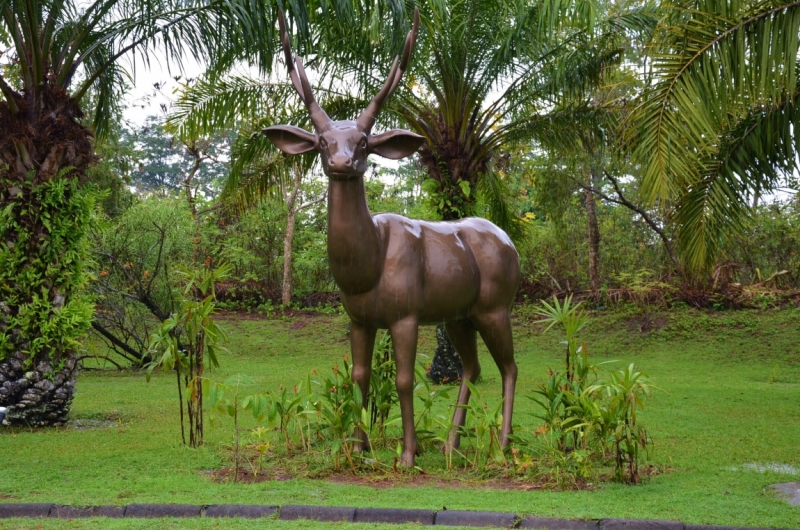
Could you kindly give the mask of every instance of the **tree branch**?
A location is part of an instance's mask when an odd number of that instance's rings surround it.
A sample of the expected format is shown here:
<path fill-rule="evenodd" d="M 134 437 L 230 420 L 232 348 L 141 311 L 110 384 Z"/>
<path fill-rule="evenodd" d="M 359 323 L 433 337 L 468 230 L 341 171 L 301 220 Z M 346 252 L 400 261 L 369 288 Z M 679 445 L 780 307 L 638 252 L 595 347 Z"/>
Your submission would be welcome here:
<path fill-rule="evenodd" d="M 75 362 L 79 362 L 85 359 L 102 359 L 107 361 L 114 365 L 119 370 L 123 370 L 123 367 L 117 363 L 107 356 L 93 355 L 85 355 L 77 358 Z M 83 370 L 97 370 L 97 368 L 80 367 Z"/>
<path fill-rule="evenodd" d="M 139 361 L 144 361 L 144 355 L 140 352 L 138 352 L 120 340 L 96 321 L 92 321 L 92 326 L 98 333 L 110 342 L 116 347 L 124 351 Z M 121 368 L 118 364 L 117 368 Z"/>
<path fill-rule="evenodd" d="M 671 260 L 678 271 L 681 270 L 679 261 L 676 256 L 672 245 L 669 239 L 663 230 L 645 210 L 631 202 L 625 197 L 621 189 L 617 180 L 604 170 L 604 176 L 610 181 L 614 188 L 618 199 L 611 197 L 599 190 L 586 185 L 570 176 L 583 190 L 588 190 L 607 201 L 623 206 L 631 210 L 640 215 L 647 225 L 660 237 Z"/>

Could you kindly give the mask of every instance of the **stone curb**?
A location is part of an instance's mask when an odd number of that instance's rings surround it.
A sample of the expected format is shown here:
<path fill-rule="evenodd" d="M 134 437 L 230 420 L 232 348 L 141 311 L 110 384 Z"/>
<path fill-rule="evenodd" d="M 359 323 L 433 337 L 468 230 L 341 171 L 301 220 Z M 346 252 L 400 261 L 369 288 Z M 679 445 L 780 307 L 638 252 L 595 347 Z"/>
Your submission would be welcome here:
<path fill-rule="evenodd" d="M 307 505 L 284 505 L 279 510 L 279 520 L 294 520 L 301 519 L 322 521 L 335 522 L 353 522 L 355 517 L 356 508 L 346 507 L 331 507 Z"/>
<path fill-rule="evenodd" d="M 604 519 L 598 522 L 599 530 L 685 530 L 685 526 L 683 522 L 675 521 L 647 520 L 611 519 Z"/>
<path fill-rule="evenodd" d="M 148 518 L 171 517 L 200 517 L 203 507 L 199 505 L 169 504 L 131 504 L 126 507 L 124 517 L 127 518 Z"/>
<path fill-rule="evenodd" d="M 519 517 L 515 514 L 496 512 L 478 512 L 472 511 L 442 510 L 437 513 L 435 521 L 435 525 L 452 526 L 498 527 L 503 528 L 514 528 L 519 521 Z"/>
<path fill-rule="evenodd" d="M 93 517 L 121 518 L 125 516 L 125 506 L 71 506 L 53 505 L 49 513 L 49 517 L 67 519 Z"/>
<path fill-rule="evenodd" d="M 203 517 L 231 517 L 254 518 L 270 517 L 277 513 L 279 507 L 275 506 L 255 505 L 241 505 L 225 504 L 223 505 L 213 505 L 206 507 L 203 513 Z"/>
<path fill-rule="evenodd" d="M 62 518 L 107 517 L 115 518 L 214 517 L 268 518 L 277 514 L 279 520 L 294 520 L 303 519 L 336 522 L 381 523 L 400 524 L 414 523 L 429 526 L 475 526 L 548 530 L 770 530 L 763 528 L 685 524 L 678 521 L 620 519 L 584 520 L 571 520 L 530 516 L 523 518 L 511 513 L 450 510 L 437 511 L 408 509 L 333 507 L 306 505 L 288 505 L 282 506 L 225 504 L 219 505 L 151 504 L 133 504 L 125 506 L 67 506 L 44 503 L 0 503 L 0 519 L 9 518 L 41 517 Z"/>
<path fill-rule="evenodd" d="M 400 524 L 415 523 L 426 526 L 431 526 L 435 524 L 436 512 L 431 510 L 402 509 L 384 508 L 358 508 L 355 513 L 354 522 Z"/>
<path fill-rule="evenodd" d="M 48 517 L 53 505 L 44 503 L 26 503 L 24 504 L 0 504 L 0 518 L 25 517 Z"/>
<path fill-rule="evenodd" d="M 598 525 L 596 521 L 592 520 L 568 520 L 552 518 L 528 517 L 521 520 L 517 527 L 518 528 L 541 530 L 598 530 Z"/>

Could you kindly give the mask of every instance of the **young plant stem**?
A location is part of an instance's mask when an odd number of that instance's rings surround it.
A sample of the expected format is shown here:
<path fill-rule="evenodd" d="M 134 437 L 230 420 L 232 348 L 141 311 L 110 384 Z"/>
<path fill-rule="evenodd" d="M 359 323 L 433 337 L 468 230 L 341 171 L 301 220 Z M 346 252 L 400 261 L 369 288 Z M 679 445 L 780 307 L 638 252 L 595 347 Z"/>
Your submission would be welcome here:
<path fill-rule="evenodd" d="M 234 419 L 235 441 L 235 463 L 234 482 L 238 482 L 239 466 L 239 437 L 238 414 L 238 386 L 237 391 L 234 397 Z"/>
<path fill-rule="evenodd" d="M 179 403 L 180 420 L 182 441 L 183 445 L 186 445 L 185 431 L 184 414 L 184 409 L 182 393 L 181 387 L 180 372 L 180 364 L 176 363 L 175 369 L 176 373 L 178 393 Z"/>

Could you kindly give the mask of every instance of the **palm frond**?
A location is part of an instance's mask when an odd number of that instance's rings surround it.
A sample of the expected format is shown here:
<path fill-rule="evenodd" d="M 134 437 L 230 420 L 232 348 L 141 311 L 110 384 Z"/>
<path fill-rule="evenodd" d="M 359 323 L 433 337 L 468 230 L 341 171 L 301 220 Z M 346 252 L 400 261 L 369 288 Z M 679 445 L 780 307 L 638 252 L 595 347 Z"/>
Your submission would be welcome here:
<path fill-rule="evenodd" d="M 516 242 L 522 241 L 526 235 L 525 226 L 520 217 L 514 212 L 510 203 L 511 197 L 507 184 L 497 170 L 493 169 L 487 172 L 485 176 L 478 181 L 478 187 L 479 199 L 485 207 L 484 216 L 502 229 Z"/>
<path fill-rule="evenodd" d="M 747 210 L 745 200 L 754 188 L 768 191 L 773 181 L 774 170 L 761 171 L 768 166 L 784 167 L 795 151 L 794 129 L 784 126 L 792 119 L 784 102 L 794 99 L 800 29 L 800 1 L 772 0 L 751 3 L 734 0 L 696 0 L 688 5 L 670 5 L 665 20 L 656 32 L 651 48 L 653 83 L 644 94 L 626 127 L 627 136 L 624 146 L 642 170 L 642 191 L 650 202 L 678 203 L 675 215 L 686 261 L 699 268 L 713 262 L 720 237 L 742 226 Z M 763 118 L 751 132 L 737 139 L 737 135 L 760 114 Z"/>
<path fill-rule="evenodd" d="M 702 177 L 697 183 L 693 183 L 676 202 L 673 218 L 680 250 L 689 265 L 695 269 L 702 269 L 712 265 L 725 241 L 745 229 L 749 223 L 750 206 L 753 196 L 774 188 L 783 176 L 790 176 L 797 168 L 798 139 L 792 134 L 800 125 L 800 90 L 769 108 L 755 108 L 724 135 L 725 139 L 716 155 L 702 161 Z"/>
<path fill-rule="evenodd" d="M 182 137 L 195 137 L 232 129 L 243 121 L 266 120 L 270 122 L 286 118 L 287 111 L 295 98 L 294 88 L 286 83 L 273 83 L 241 76 L 201 78 L 193 85 L 183 90 L 168 118 L 166 126 L 172 132 Z"/>

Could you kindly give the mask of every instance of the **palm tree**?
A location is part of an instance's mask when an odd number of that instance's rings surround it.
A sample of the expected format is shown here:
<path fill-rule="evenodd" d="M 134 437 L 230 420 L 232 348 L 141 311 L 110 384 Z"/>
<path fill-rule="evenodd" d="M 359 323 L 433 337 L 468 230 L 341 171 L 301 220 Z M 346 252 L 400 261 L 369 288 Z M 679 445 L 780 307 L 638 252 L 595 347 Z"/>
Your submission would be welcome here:
<path fill-rule="evenodd" d="M 629 33 L 641 31 L 654 23 L 652 7 L 621 8 L 579 0 L 564 2 L 513 0 L 498 1 L 488 0 L 438 2 L 432 0 L 421 3 L 425 32 L 415 64 L 416 84 L 401 94 L 394 106 L 396 113 L 416 132 L 427 139 L 420 156 L 432 185 L 427 186 L 444 221 L 472 215 L 485 215 L 518 238 L 520 228 L 504 199 L 506 187 L 495 166 L 501 155 L 523 142 L 532 142 L 540 148 L 562 150 L 581 143 L 598 110 L 588 99 L 589 89 L 599 83 L 607 69 L 621 60 Z M 450 367 L 459 366 L 448 345 L 441 339 L 431 370 L 434 380 L 455 377 Z"/>
<path fill-rule="evenodd" d="M 4 48 L 0 76 L 0 237 L 0 310 L 0 405 L 11 406 L 6 421 L 38 425 L 64 423 L 73 396 L 78 342 L 91 322 L 93 305 L 84 292 L 86 256 L 84 235 L 91 217 L 92 193 L 80 186 L 86 179 L 86 168 L 95 160 L 93 137 L 107 132 L 128 75 L 121 60 L 133 69 L 148 65 L 156 49 L 168 63 L 179 68 L 183 55 L 228 65 L 238 58 L 250 59 L 267 68 L 272 59 L 274 13 L 267 12 L 266 4 L 233 0 L 96 0 L 88 3 L 75 0 L 0 0 L 0 43 Z"/>
<path fill-rule="evenodd" d="M 651 69 L 646 73 L 649 85 L 627 127 L 629 134 L 625 146 L 641 169 L 642 187 L 647 199 L 670 212 L 680 253 L 688 268 L 701 273 L 715 262 L 723 240 L 746 227 L 751 202 L 778 186 L 782 178 L 797 169 L 800 90 L 797 73 L 800 36 L 800 3 L 795 0 L 695 0 L 667 5 L 664 18 L 650 46 Z"/>

